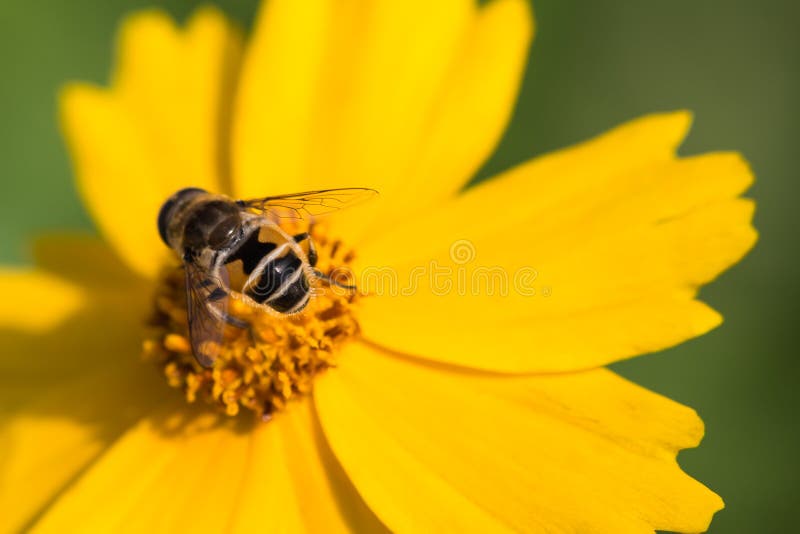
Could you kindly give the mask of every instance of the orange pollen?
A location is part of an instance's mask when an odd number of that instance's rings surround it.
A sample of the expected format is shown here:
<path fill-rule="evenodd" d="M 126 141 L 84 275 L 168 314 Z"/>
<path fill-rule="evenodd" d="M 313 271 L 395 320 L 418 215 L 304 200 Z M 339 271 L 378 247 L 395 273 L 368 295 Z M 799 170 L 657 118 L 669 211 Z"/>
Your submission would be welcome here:
<path fill-rule="evenodd" d="M 230 298 L 228 313 L 251 324 L 249 330 L 226 325 L 224 341 L 213 368 L 202 368 L 193 356 L 188 336 L 186 297 L 183 267 L 177 263 L 164 268 L 158 280 L 152 316 L 148 322 L 148 333 L 143 343 L 144 358 L 160 367 L 169 385 L 182 390 L 188 402 L 202 401 L 231 416 L 237 415 L 245 408 L 265 420 L 286 406 L 288 401 L 311 392 L 315 375 L 335 366 L 337 352 L 344 343 L 360 333 L 354 312 L 360 295 L 356 292 L 330 287 L 320 279 L 314 282 L 314 293 L 307 307 L 298 314 L 284 315 L 250 306 L 237 299 Z M 316 225 L 311 230 L 319 258 L 316 268 L 327 274 L 346 271 L 355 254 L 338 240 L 329 240 Z M 297 233 L 296 228 L 288 228 L 290 232 Z"/>

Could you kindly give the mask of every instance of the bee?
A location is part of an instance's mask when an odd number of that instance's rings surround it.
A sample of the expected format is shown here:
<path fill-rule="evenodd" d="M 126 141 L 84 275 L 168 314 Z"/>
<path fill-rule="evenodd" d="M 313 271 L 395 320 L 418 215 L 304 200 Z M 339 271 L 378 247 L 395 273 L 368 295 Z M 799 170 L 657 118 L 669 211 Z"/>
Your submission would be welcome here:
<path fill-rule="evenodd" d="M 254 307 L 280 314 L 294 314 L 303 311 L 312 296 L 312 282 L 317 279 L 353 291 L 355 287 L 337 283 L 315 268 L 318 256 L 312 238 L 308 232 L 291 235 L 280 227 L 279 218 L 313 219 L 326 213 L 359 203 L 375 195 L 375 190 L 364 188 L 328 189 L 244 200 L 236 200 L 198 188 L 185 188 L 171 195 L 161 207 L 157 222 L 160 237 L 182 260 L 185 272 L 185 285 L 190 343 L 196 360 L 204 367 L 213 367 L 226 324 L 245 329 L 250 328 L 248 323 L 228 313 L 230 297 L 235 297 Z M 231 287 L 231 265 L 239 261 L 243 280 L 235 289 Z"/>

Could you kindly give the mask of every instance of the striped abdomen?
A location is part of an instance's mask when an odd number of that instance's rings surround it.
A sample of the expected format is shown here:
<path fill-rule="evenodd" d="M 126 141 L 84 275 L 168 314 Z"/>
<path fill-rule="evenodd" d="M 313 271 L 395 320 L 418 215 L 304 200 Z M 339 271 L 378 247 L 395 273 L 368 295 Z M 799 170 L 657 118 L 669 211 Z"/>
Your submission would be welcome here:
<path fill-rule="evenodd" d="M 293 250 L 294 243 L 285 242 L 280 244 L 259 241 L 257 231 L 231 256 L 228 261 L 242 260 L 244 273 L 248 277 L 242 288 L 242 292 L 258 304 L 265 305 L 281 313 L 295 313 L 301 311 L 308 303 L 310 296 L 310 287 L 303 261 Z"/>

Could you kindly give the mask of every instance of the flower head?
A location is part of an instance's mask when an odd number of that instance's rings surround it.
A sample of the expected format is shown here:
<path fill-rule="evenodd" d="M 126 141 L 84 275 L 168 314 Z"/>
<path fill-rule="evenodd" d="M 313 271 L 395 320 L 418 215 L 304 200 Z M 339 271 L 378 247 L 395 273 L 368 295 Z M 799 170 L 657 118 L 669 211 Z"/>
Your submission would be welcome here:
<path fill-rule="evenodd" d="M 16 333 L 2 364 L 13 379 L 2 393 L 4 458 L 0 502 L 9 528 L 112 530 L 118 529 L 328 531 L 703 531 L 723 501 L 680 470 L 675 459 L 679 450 L 699 444 L 704 426 L 694 411 L 622 379 L 602 365 L 675 345 L 719 325 L 721 316 L 697 299 L 697 289 L 742 257 L 755 241 L 751 202 L 740 198 L 753 177 L 738 154 L 715 153 L 685 158 L 675 156 L 691 120 L 686 112 L 648 115 L 579 145 L 525 163 L 477 186 L 461 190 L 495 147 L 510 114 L 533 30 L 532 17 L 524 0 L 495 0 L 480 8 L 470 0 L 353 3 L 273 0 L 263 6 L 252 36 L 246 40 L 216 9 L 202 8 L 181 28 L 158 10 L 128 18 L 120 34 L 117 67 L 109 89 L 74 83 L 61 94 L 62 125 L 74 159 L 78 188 L 104 239 L 63 237 L 38 242 L 36 270 L 3 272 L 0 284 L 13 307 L 0 316 Z M 202 370 L 189 355 L 180 265 L 160 241 L 154 224 L 161 202 L 174 191 L 191 185 L 239 198 L 352 185 L 380 189 L 380 200 L 329 216 L 315 230 L 325 268 L 347 263 L 357 282 L 358 296 L 325 292 L 300 316 L 279 317 L 238 305 L 235 313 L 248 315 L 255 333 L 230 333 L 213 370 Z M 160 370 L 141 362 L 141 348 Z"/>
<path fill-rule="evenodd" d="M 302 313 L 282 314 L 231 298 L 229 313 L 248 327 L 227 326 L 225 339 L 213 368 L 202 368 L 192 353 L 187 316 L 187 291 L 183 266 L 175 265 L 164 272 L 156 295 L 149 338 L 144 343 L 145 357 L 162 367 L 170 385 L 184 391 L 188 401 L 193 402 L 199 397 L 221 408 L 229 415 L 237 415 L 242 407 L 247 408 L 265 420 L 271 418 L 272 413 L 285 407 L 287 402 L 299 396 L 310 393 L 315 375 L 336 364 L 337 354 L 344 343 L 360 333 L 355 311 L 358 305 L 359 294 L 350 290 L 326 291 L 319 287 L 314 288 L 314 295 Z M 314 229 L 316 266 L 333 273 L 347 265 L 352 255 L 340 240 L 330 241 Z"/>

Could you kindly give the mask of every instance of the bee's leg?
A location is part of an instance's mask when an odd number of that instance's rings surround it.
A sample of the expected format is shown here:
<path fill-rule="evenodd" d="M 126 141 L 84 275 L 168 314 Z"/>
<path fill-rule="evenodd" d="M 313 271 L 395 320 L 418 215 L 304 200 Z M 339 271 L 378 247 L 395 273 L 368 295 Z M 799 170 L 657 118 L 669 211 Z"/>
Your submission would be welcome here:
<path fill-rule="evenodd" d="M 357 286 L 353 285 L 344 284 L 337 281 L 332 278 L 321 271 L 315 269 L 314 273 L 316 277 L 326 282 L 327 284 L 351 291 L 355 291 L 357 288 Z"/>
<path fill-rule="evenodd" d="M 207 297 L 209 304 L 223 302 L 222 306 L 217 306 L 217 309 L 223 321 L 229 325 L 242 329 L 250 329 L 250 323 L 246 321 L 234 316 L 227 312 L 227 299 L 230 295 L 230 283 L 228 271 L 224 267 L 217 270 L 219 277 L 210 276 L 200 283 L 205 287 L 216 286 L 209 293 Z"/>
<path fill-rule="evenodd" d="M 313 240 L 308 232 L 304 232 L 291 237 L 298 244 L 302 243 L 302 242 L 307 240 L 308 244 L 308 251 L 307 255 L 309 263 L 313 268 L 318 260 L 318 256 L 315 245 Z"/>
<path fill-rule="evenodd" d="M 250 323 L 248 323 L 247 330 L 250 341 L 253 346 L 257 346 L 255 345 L 260 341 L 264 341 L 260 339 L 257 339 L 255 330 Z"/>
<path fill-rule="evenodd" d="M 222 317 L 227 324 L 232 326 L 243 330 L 247 330 L 248 334 L 254 346 L 257 342 L 254 330 L 251 323 L 233 316 L 225 312 Z"/>
<path fill-rule="evenodd" d="M 252 325 L 248 322 L 233 316 L 225 312 L 222 316 L 223 320 L 228 324 L 237 328 L 244 329 L 250 329 Z"/>
<path fill-rule="evenodd" d="M 308 251 L 307 255 L 310 266 L 315 268 L 318 258 L 318 256 L 315 245 L 313 240 L 308 232 L 305 232 L 292 237 L 294 241 L 299 244 L 302 242 L 307 240 L 308 244 Z M 329 284 L 340 288 L 353 291 L 358 288 L 354 285 L 342 284 L 319 270 L 314 269 L 315 276 Z"/>

